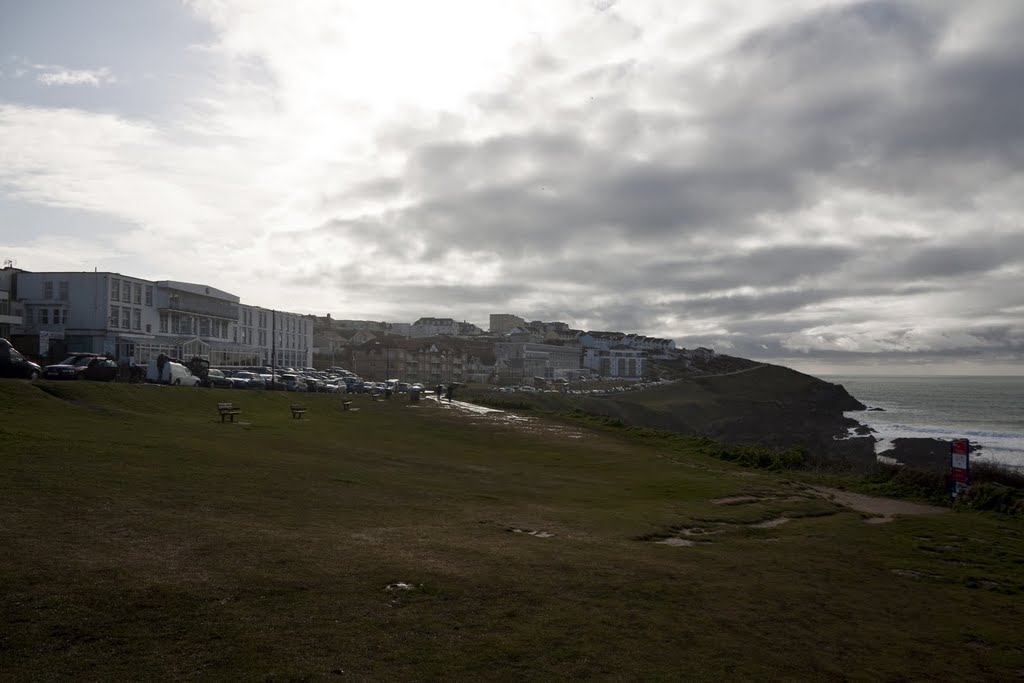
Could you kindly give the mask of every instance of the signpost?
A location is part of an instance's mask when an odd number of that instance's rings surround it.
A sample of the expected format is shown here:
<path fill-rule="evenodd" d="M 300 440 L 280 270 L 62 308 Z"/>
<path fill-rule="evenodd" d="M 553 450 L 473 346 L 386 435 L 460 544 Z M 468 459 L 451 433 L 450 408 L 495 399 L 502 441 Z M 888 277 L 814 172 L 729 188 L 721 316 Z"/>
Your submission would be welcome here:
<path fill-rule="evenodd" d="M 964 491 L 969 484 L 970 464 L 970 443 L 968 439 L 956 439 L 951 442 L 950 456 L 952 487 L 951 493 L 954 498 Z"/>

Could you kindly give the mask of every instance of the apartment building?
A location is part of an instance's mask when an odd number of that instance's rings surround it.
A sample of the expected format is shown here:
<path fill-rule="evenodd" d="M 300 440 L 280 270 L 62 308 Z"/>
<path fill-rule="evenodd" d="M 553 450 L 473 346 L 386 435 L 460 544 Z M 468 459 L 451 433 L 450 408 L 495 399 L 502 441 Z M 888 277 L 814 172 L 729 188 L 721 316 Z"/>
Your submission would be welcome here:
<path fill-rule="evenodd" d="M 110 354 L 121 362 L 146 362 L 162 353 L 180 358 L 202 355 L 215 365 L 271 365 L 305 367 L 312 363 L 312 317 L 242 304 L 238 296 L 204 284 L 168 280 L 154 281 L 112 272 L 21 272 L 15 275 L 17 298 L 23 310 L 22 322 L 13 332 L 39 338 L 39 356 L 47 355 L 46 340 L 53 347 Z"/>

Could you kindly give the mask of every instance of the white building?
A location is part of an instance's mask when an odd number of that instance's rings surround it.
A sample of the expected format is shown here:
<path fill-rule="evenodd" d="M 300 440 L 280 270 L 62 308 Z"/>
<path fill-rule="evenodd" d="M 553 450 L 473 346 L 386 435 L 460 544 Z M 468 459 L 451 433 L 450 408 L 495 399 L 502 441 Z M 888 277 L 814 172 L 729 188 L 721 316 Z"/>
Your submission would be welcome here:
<path fill-rule="evenodd" d="M 14 292 L 14 279 L 19 270 L 6 264 L 0 272 L 0 338 L 9 338 L 13 327 L 20 327 L 23 323 L 22 307 L 16 303 Z"/>
<path fill-rule="evenodd" d="M 495 345 L 495 368 L 502 380 L 520 384 L 533 384 L 533 377 L 542 377 L 549 380 L 578 375 L 581 365 L 581 348 L 528 342 L 500 342 Z"/>
<path fill-rule="evenodd" d="M 413 338 L 433 337 L 442 335 L 455 336 L 459 334 L 459 324 L 451 318 L 444 318 L 422 317 L 411 325 L 409 336 Z"/>
<path fill-rule="evenodd" d="M 199 355 L 208 358 L 213 365 L 270 365 L 275 355 L 279 366 L 308 367 L 312 361 L 312 317 L 240 304 L 239 297 L 207 285 L 168 280 L 152 281 L 111 272 L 19 272 L 16 277 L 16 292 L 24 312 L 20 333 L 40 336 L 41 348 L 43 339 L 59 340 L 68 351 L 85 351 L 111 354 L 121 362 L 146 362 L 162 353 L 184 359 Z M 48 349 L 40 348 L 40 354 L 45 355 Z"/>
<path fill-rule="evenodd" d="M 583 351 L 583 365 L 603 377 L 639 378 L 643 376 L 645 367 L 645 352 L 620 345 L 610 348 L 588 348 Z"/>

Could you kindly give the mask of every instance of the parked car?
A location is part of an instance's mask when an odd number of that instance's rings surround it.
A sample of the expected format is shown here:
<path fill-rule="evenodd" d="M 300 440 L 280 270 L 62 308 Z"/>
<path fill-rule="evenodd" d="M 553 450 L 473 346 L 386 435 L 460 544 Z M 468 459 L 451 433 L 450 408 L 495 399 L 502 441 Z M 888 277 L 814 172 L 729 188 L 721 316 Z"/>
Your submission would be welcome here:
<path fill-rule="evenodd" d="M 147 366 L 146 382 L 152 383 L 191 386 L 200 386 L 200 379 L 192 374 L 190 370 L 182 364 L 174 361 L 165 360 L 162 367 L 157 360 L 151 360 Z"/>
<path fill-rule="evenodd" d="M 42 370 L 39 365 L 27 359 L 12 346 L 8 340 L 0 338 L 0 377 L 30 379 L 35 380 L 41 376 Z"/>
<path fill-rule="evenodd" d="M 44 379 L 65 380 L 75 380 L 112 381 L 116 379 L 118 371 L 116 363 L 112 360 L 94 353 L 78 353 L 67 357 L 61 363 L 45 366 L 42 375 Z"/>
<path fill-rule="evenodd" d="M 208 372 L 204 386 L 215 388 L 231 388 L 234 386 L 232 381 L 221 370 L 211 368 Z"/>
<path fill-rule="evenodd" d="M 300 392 L 307 392 L 307 387 L 300 377 L 294 374 L 287 373 L 279 376 L 279 383 L 284 385 L 284 386 L 287 391 Z"/>
<path fill-rule="evenodd" d="M 265 388 L 265 383 L 262 377 L 255 373 L 247 371 L 235 371 L 229 379 L 234 383 L 235 388 L 248 389 L 261 389 Z"/>

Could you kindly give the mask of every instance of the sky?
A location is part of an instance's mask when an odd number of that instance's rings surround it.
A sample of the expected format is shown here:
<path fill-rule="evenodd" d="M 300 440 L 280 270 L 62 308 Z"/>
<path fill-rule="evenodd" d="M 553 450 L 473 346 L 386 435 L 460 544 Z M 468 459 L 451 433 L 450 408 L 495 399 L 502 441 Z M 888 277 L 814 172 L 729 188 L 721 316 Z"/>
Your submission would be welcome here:
<path fill-rule="evenodd" d="M 342 318 L 411 322 L 422 316 L 450 317 L 487 327 L 489 313 L 510 313 L 585 329 L 636 332 L 821 374 L 1024 374 L 1024 16 L 1024 2 L 1007 1 L 679 0 L 362 0 L 187 0 L 0 0 L 0 257 L 30 271 L 104 269 L 144 278 L 201 282 L 239 295 L 245 303 Z"/>

